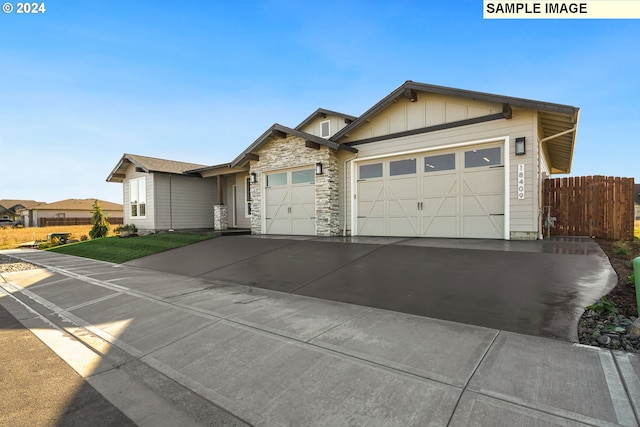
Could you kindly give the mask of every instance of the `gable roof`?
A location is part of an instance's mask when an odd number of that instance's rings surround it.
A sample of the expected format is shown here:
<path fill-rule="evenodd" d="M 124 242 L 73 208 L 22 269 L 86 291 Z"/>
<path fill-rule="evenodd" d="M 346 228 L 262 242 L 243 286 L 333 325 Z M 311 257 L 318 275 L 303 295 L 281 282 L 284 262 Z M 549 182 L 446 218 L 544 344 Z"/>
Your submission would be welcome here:
<path fill-rule="evenodd" d="M 351 132 L 368 122 L 372 117 L 387 107 L 400 97 L 406 97 L 413 101 L 417 100 L 418 92 L 458 97 L 473 100 L 502 104 L 509 107 L 517 107 L 536 110 L 540 112 L 541 142 L 545 143 L 544 149 L 551 164 L 552 173 L 570 173 L 577 127 L 579 108 L 571 106 L 527 99 L 459 89 L 414 82 L 409 80 L 396 89 L 360 116 L 353 122 L 328 139 L 339 142 Z M 423 128 L 411 132 L 416 133 L 429 130 L 428 128 Z M 394 138 L 391 134 L 388 138 Z"/>
<path fill-rule="evenodd" d="M 250 160 L 253 154 L 272 138 L 283 137 L 282 134 L 297 136 L 307 141 L 328 147 L 335 150 L 342 149 L 352 152 L 357 152 L 357 149 L 323 138 L 303 132 L 299 130 L 290 128 L 276 123 L 268 129 L 246 149 L 230 163 L 229 167 L 235 167 L 244 163 Z"/>
<path fill-rule="evenodd" d="M 319 108 L 300 123 L 295 129 L 300 130 L 309 124 L 314 120 L 319 117 L 323 118 L 329 115 L 337 116 L 345 119 L 345 123 L 349 123 L 355 121 L 358 117 L 321 108 Z"/>
<path fill-rule="evenodd" d="M 50 203 L 40 203 L 25 209 L 28 210 L 72 210 L 93 211 L 93 204 L 97 199 L 104 211 L 119 211 L 123 210 L 123 205 L 93 198 L 88 199 L 67 199 Z"/>
<path fill-rule="evenodd" d="M 4 207 L 7 211 L 11 211 L 13 208 L 20 207 L 28 208 L 31 206 L 36 205 L 44 202 L 38 202 L 34 200 L 27 200 L 7 199 L 0 199 L 0 207 Z"/>
<path fill-rule="evenodd" d="M 106 182 L 122 182 L 124 179 L 124 174 L 129 165 L 133 164 L 138 170 L 148 173 L 163 173 L 183 175 L 189 175 L 192 170 L 206 167 L 206 165 L 183 162 L 131 154 L 125 153 L 120 160 L 117 165 L 109 175 Z"/>

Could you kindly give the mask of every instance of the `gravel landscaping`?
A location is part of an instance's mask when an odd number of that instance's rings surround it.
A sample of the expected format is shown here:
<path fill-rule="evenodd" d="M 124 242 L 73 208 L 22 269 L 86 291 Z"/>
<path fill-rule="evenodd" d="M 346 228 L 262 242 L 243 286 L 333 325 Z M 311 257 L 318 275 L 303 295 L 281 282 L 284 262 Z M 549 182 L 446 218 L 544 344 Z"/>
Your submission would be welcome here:
<path fill-rule="evenodd" d="M 605 302 L 598 302 L 591 308 L 586 308 L 578 326 L 579 343 L 603 348 L 635 352 L 640 352 L 640 322 L 638 316 L 635 287 L 629 277 L 633 272 L 631 260 L 640 255 L 640 240 L 636 240 L 629 242 L 616 242 L 607 240 L 597 239 L 597 242 L 607 255 L 618 277 L 618 282 L 616 286 L 606 297 Z"/>
<path fill-rule="evenodd" d="M 29 270 L 39 268 L 38 266 L 28 263 L 19 261 L 15 258 L 6 255 L 0 254 L 0 273 L 9 273 L 13 272 Z"/>

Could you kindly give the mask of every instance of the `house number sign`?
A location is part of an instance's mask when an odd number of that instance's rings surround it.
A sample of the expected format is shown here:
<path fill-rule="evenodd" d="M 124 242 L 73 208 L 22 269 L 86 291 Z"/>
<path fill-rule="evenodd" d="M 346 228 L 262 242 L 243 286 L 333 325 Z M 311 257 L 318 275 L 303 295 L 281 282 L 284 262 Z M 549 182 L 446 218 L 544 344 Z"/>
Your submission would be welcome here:
<path fill-rule="evenodd" d="M 517 167 L 518 170 L 517 175 L 517 194 L 518 200 L 524 200 L 525 198 L 525 172 L 524 174 L 525 165 L 523 164 L 518 164 Z"/>

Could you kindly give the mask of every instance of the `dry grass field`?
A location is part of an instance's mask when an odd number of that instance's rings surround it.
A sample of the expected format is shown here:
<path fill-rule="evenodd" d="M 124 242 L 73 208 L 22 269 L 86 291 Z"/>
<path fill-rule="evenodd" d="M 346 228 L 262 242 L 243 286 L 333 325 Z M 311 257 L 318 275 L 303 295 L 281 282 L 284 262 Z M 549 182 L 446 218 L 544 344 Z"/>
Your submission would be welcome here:
<path fill-rule="evenodd" d="M 76 226 L 64 226 L 42 227 L 16 228 L 0 228 L 0 250 L 16 248 L 20 244 L 37 240 L 43 241 L 47 239 L 47 235 L 51 233 L 62 232 L 67 232 L 72 233 L 70 239 L 79 239 L 84 235 L 88 236 L 91 225 L 78 225 Z"/>

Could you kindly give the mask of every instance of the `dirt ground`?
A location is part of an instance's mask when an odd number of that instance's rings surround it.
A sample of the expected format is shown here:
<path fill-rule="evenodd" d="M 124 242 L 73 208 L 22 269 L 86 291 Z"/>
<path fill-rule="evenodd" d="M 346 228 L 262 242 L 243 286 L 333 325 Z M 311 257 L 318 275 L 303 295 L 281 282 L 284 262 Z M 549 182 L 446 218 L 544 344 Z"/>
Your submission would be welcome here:
<path fill-rule="evenodd" d="M 620 313 L 628 317 L 639 317 L 637 307 L 635 285 L 628 279 L 633 272 L 632 260 L 636 257 L 640 257 L 640 240 L 636 239 L 628 242 L 619 242 L 602 239 L 596 239 L 597 242 L 608 256 L 612 265 L 616 272 L 618 277 L 618 281 L 617 285 L 608 295 L 608 299 L 615 303 Z"/>

